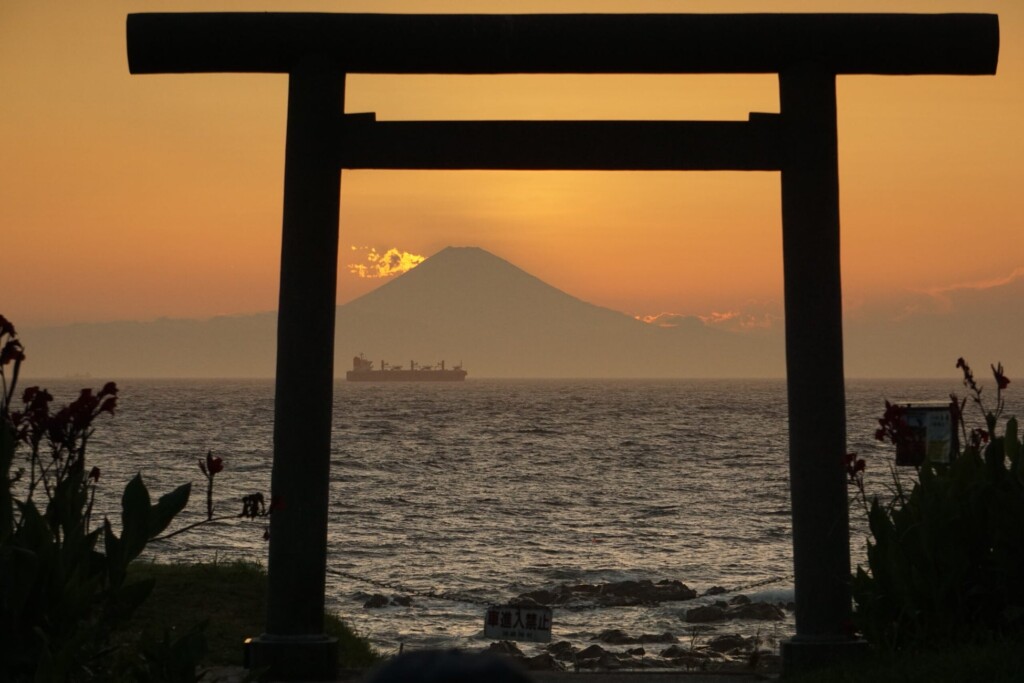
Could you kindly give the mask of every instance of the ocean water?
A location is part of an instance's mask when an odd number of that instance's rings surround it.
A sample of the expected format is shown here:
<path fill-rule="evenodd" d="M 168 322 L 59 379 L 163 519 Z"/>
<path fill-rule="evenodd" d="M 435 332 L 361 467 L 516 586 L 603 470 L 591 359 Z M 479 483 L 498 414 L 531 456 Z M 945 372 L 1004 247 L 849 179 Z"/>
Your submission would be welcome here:
<path fill-rule="evenodd" d="M 700 592 L 717 585 L 761 599 L 792 599 L 785 386 L 782 381 L 471 380 L 458 384 L 378 384 L 337 382 L 335 393 L 326 604 L 385 652 L 404 647 L 482 647 L 483 605 L 504 602 L 520 593 L 563 583 L 597 583 L 627 579 L 677 579 Z M 269 491 L 273 410 L 272 381 L 124 381 L 116 417 L 101 419 L 90 445 L 90 464 L 102 469 L 96 510 L 118 518 L 120 490 L 133 473 L 141 471 L 154 497 L 188 480 L 194 483 L 193 499 L 173 528 L 203 517 L 205 480 L 196 463 L 210 450 L 226 462 L 214 495 L 217 515 L 240 512 L 242 494 Z M 882 492 L 890 479 L 891 448 L 874 441 L 873 433 L 885 399 L 939 400 L 962 389 L 954 376 L 948 381 L 848 381 L 848 441 L 867 461 L 868 489 Z M 700 601 L 637 607 L 556 609 L 552 638 L 584 645 L 603 629 L 620 628 L 632 634 L 671 632 L 685 639 L 689 630 L 680 615 Z M 162 561 L 247 559 L 266 563 L 262 523 L 235 519 L 151 545 L 146 556 Z M 770 640 L 791 635 L 791 619 L 778 625 L 729 624 L 719 632 L 761 633 Z M 365 610 L 363 602 L 370 593 L 410 595 L 412 606 Z M 851 558 L 862 563 L 866 533 L 861 515 L 852 510 Z M 74 397 L 82 381 L 48 383 L 60 402 Z M 1018 401 L 1007 412 L 1024 414 Z"/>

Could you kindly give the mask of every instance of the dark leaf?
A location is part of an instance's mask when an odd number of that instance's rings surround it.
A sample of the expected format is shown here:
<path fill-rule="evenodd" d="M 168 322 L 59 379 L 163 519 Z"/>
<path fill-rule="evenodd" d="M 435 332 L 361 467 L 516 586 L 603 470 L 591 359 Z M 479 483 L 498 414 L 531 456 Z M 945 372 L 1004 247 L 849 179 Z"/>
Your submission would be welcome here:
<path fill-rule="evenodd" d="M 151 507 L 148 528 L 149 539 L 163 532 L 179 512 L 187 505 L 191 490 L 191 483 L 187 483 L 160 497 L 156 505 Z"/>
<path fill-rule="evenodd" d="M 127 485 L 122 496 L 122 534 L 121 539 L 124 545 L 124 552 L 123 561 L 127 564 L 137 557 L 143 550 L 149 538 L 150 496 L 140 474 L 136 474 Z"/>

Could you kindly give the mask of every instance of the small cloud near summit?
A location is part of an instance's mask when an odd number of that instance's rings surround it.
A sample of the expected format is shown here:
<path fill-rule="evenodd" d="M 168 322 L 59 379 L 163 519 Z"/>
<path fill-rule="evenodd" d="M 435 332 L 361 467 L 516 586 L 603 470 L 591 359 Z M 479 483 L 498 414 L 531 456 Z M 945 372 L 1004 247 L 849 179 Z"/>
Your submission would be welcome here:
<path fill-rule="evenodd" d="M 360 278 L 387 278 L 407 272 L 424 261 L 426 257 L 392 247 L 382 253 L 373 247 L 360 247 L 352 245 L 350 249 L 358 260 L 353 263 L 346 264 L 349 272 Z"/>

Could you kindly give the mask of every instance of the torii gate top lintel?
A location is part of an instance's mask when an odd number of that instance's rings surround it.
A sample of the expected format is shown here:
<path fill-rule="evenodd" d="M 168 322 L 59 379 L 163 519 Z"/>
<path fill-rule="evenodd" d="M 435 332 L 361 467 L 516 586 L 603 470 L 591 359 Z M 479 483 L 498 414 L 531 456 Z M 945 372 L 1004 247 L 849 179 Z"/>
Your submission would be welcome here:
<path fill-rule="evenodd" d="M 777 73 L 800 62 L 813 62 L 836 74 L 918 75 L 929 74 L 994 75 L 999 51 L 998 15 L 985 14 L 575 14 L 441 15 L 284 13 L 148 13 L 127 15 L 129 69 L 133 74 L 158 73 L 241 72 L 287 73 L 311 53 L 327 58 L 346 73 L 467 74 L 537 73 L 613 74 L 618 73 Z"/>

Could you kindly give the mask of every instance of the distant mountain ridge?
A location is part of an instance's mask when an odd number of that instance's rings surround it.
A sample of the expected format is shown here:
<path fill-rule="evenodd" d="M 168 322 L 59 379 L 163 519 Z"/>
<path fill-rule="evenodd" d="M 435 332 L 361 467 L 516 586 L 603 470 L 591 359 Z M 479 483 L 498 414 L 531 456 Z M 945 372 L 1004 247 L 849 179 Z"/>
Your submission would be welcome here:
<path fill-rule="evenodd" d="M 624 314 L 583 301 L 549 285 L 495 255 L 476 247 L 447 247 L 413 269 L 359 298 L 337 308 L 335 375 L 343 376 L 355 354 L 364 353 L 372 360 L 406 365 L 409 361 L 463 363 L 471 379 L 483 377 L 777 377 L 783 374 L 782 344 L 696 325 L 670 329 L 651 326 Z M 215 317 L 208 320 L 166 320 L 85 324 L 22 331 L 30 360 L 24 368 L 30 376 L 49 377 L 88 374 L 99 377 L 269 377 L 274 375 L 276 314 Z"/>

